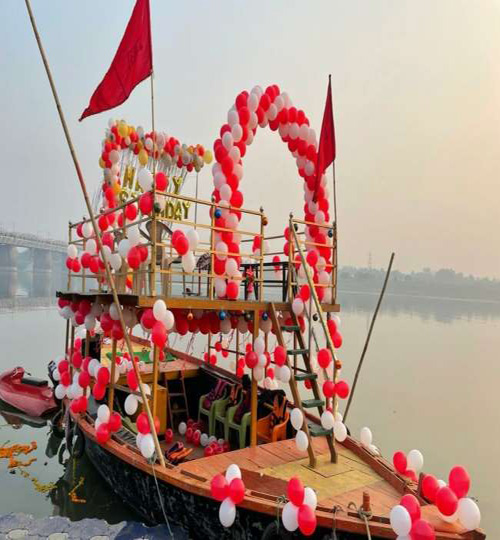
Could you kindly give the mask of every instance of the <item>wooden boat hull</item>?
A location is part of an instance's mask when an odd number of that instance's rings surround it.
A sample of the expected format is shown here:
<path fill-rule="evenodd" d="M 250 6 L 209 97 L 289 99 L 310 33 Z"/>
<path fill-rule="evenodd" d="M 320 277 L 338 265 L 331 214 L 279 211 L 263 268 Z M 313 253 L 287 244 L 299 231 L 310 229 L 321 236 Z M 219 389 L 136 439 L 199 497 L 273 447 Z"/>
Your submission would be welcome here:
<path fill-rule="evenodd" d="M 270 516 L 238 507 L 235 521 L 231 528 L 227 529 L 220 524 L 218 515 L 220 503 L 212 499 L 185 491 L 158 478 L 156 484 L 155 477 L 118 458 L 85 434 L 85 451 L 90 460 L 102 477 L 120 498 L 137 512 L 150 524 L 165 523 L 161 503 L 168 518 L 188 531 L 189 538 L 209 540 L 227 539 L 270 540 L 274 538 L 294 538 L 294 534 L 287 533 L 281 525 L 278 535 L 272 525 L 277 520 Z M 337 531 L 337 540 L 360 540 L 367 537 L 356 534 Z M 319 527 L 312 538 L 319 539 L 331 538 L 331 530 Z"/>

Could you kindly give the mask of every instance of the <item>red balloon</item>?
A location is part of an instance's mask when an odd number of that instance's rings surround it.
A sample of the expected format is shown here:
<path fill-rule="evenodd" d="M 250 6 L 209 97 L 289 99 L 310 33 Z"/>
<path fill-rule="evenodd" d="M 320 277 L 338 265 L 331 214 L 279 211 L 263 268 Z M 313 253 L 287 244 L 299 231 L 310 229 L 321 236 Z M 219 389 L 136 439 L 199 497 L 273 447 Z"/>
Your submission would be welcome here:
<path fill-rule="evenodd" d="M 226 294 L 228 299 L 233 300 L 237 299 L 238 298 L 239 288 L 237 283 L 233 281 L 228 281 L 226 289 Z"/>
<path fill-rule="evenodd" d="M 138 415 L 136 422 L 137 428 L 140 433 L 144 435 L 150 433 L 150 429 L 148 417 L 146 413 L 144 412 L 143 412 Z"/>
<path fill-rule="evenodd" d="M 331 337 L 333 338 L 333 337 L 337 331 L 337 326 L 336 322 L 332 319 L 327 320 L 327 324 L 330 334 Z"/>
<path fill-rule="evenodd" d="M 63 372 L 60 376 L 60 381 L 63 386 L 69 386 L 71 383 L 71 377 L 68 370 L 67 372 Z"/>
<path fill-rule="evenodd" d="M 161 348 L 163 348 L 166 342 L 167 337 L 165 325 L 160 321 L 156 321 L 152 329 L 152 340 L 155 345 Z"/>
<path fill-rule="evenodd" d="M 318 363 L 321 367 L 325 369 L 328 368 L 332 360 L 332 356 L 329 350 L 329 349 L 324 348 L 319 350 L 317 358 L 318 359 Z"/>
<path fill-rule="evenodd" d="M 105 386 L 110 382 L 110 373 L 108 368 L 104 366 L 100 367 L 97 373 L 97 380 L 100 385 Z"/>
<path fill-rule="evenodd" d="M 275 364 L 278 366 L 283 366 L 286 362 L 287 355 L 286 352 L 285 348 L 283 346 L 277 345 L 274 351 L 274 356 Z"/>
<path fill-rule="evenodd" d="M 90 383 L 90 376 L 88 372 L 86 371 L 82 371 L 79 375 L 78 380 L 78 384 L 83 388 L 87 388 Z"/>
<path fill-rule="evenodd" d="M 410 538 L 413 540 L 435 540 L 435 532 L 432 526 L 426 521 L 422 519 L 418 519 L 418 520 L 414 522 L 410 532 Z"/>
<path fill-rule="evenodd" d="M 257 366 L 258 362 L 258 357 L 256 353 L 252 350 L 245 355 L 245 359 L 247 367 L 251 369 L 252 369 Z"/>
<path fill-rule="evenodd" d="M 101 329 L 102 328 L 104 332 L 108 332 L 112 329 L 114 322 L 109 313 L 103 313 L 100 318 Z"/>
<path fill-rule="evenodd" d="M 303 504 L 304 496 L 304 487 L 301 481 L 298 477 L 291 477 L 288 483 L 287 490 L 287 494 L 288 498 L 294 505 L 299 507 Z"/>
<path fill-rule="evenodd" d="M 77 399 L 78 403 L 79 412 L 83 413 L 84 412 L 87 410 L 88 401 L 86 396 L 81 396 L 78 400 Z"/>
<path fill-rule="evenodd" d="M 94 397 L 97 401 L 99 401 L 103 399 L 106 392 L 106 386 L 98 384 L 95 384 L 92 390 L 92 393 Z"/>
<path fill-rule="evenodd" d="M 73 353 L 71 361 L 72 361 L 72 365 L 77 369 L 80 369 L 81 366 L 83 361 L 82 355 L 80 351 L 77 351 Z"/>
<path fill-rule="evenodd" d="M 299 508 L 298 513 L 298 520 L 299 528 L 301 532 L 304 536 L 311 536 L 315 532 L 317 524 L 316 516 L 314 510 L 310 506 L 306 504 L 302 504 Z"/>
<path fill-rule="evenodd" d="M 160 191 L 165 191 L 168 184 L 168 180 L 164 172 L 158 172 L 155 177 L 156 183 L 156 189 Z"/>
<path fill-rule="evenodd" d="M 340 348 L 342 345 L 343 340 L 342 339 L 342 335 L 337 331 L 333 336 L 332 338 L 333 344 L 335 348 Z"/>
<path fill-rule="evenodd" d="M 69 362 L 66 360 L 62 360 L 58 365 L 58 370 L 61 375 L 65 372 L 69 370 Z"/>
<path fill-rule="evenodd" d="M 108 220 L 107 215 L 101 215 L 98 220 L 98 225 L 101 231 L 105 231 L 108 228 L 109 224 Z"/>
<path fill-rule="evenodd" d="M 137 390 L 138 386 L 138 383 L 136 375 L 133 369 L 132 369 L 127 372 L 126 378 L 127 376 L 127 381 L 129 388 L 133 391 Z"/>
<path fill-rule="evenodd" d="M 225 477 L 221 474 L 217 474 L 212 478 L 211 483 L 211 494 L 213 498 L 219 501 L 223 501 L 228 495 L 228 486 Z"/>
<path fill-rule="evenodd" d="M 173 441 L 173 435 L 174 437 L 173 430 L 170 428 L 168 428 L 165 433 L 165 440 L 168 444 L 169 443 Z"/>
<path fill-rule="evenodd" d="M 421 515 L 421 511 L 420 504 L 417 498 L 412 494 L 406 494 L 401 498 L 400 505 L 406 508 L 411 517 L 412 523 L 419 519 Z"/>
<path fill-rule="evenodd" d="M 315 267 L 318 261 L 318 252 L 315 250 L 308 252 L 306 258 L 307 261 L 310 266 Z"/>
<path fill-rule="evenodd" d="M 186 237 L 182 232 L 177 238 L 174 244 L 174 247 L 176 251 L 177 251 L 180 256 L 184 255 L 188 252 L 189 248 L 189 243 Z"/>
<path fill-rule="evenodd" d="M 214 448 L 211 446 L 206 446 L 204 450 L 204 456 L 207 457 L 214 455 Z"/>
<path fill-rule="evenodd" d="M 430 502 L 434 503 L 437 492 L 440 488 L 438 481 L 436 477 L 430 474 L 426 474 L 422 481 L 422 492 L 424 497 Z"/>
<path fill-rule="evenodd" d="M 335 384 L 332 380 L 328 380 L 323 383 L 323 393 L 325 397 L 329 398 L 333 397 L 333 396 L 335 392 Z"/>
<path fill-rule="evenodd" d="M 129 221 L 133 221 L 137 216 L 138 212 L 137 206 L 134 204 L 128 204 L 125 208 L 125 213 L 126 217 Z"/>
<path fill-rule="evenodd" d="M 110 416 L 108 423 L 109 429 L 112 432 L 116 432 L 120 430 L 122 426 L 122 420 L 120 414 L 117 412 L 113 412 Z"/>
<path fill-rule="evenodd" d="M 109 232 L 102 235 L 102 244 L 108 246 L 112 251 L 114 248 L 114 236 L 110 233 Z M 83 264 L 83 254 L 82 256 L 82 266 Z"/>
<path fill-rule="evenodd" d="M 141 317 L 141 322 L 144 327 L 149 330 L 151 330 L 156 321 L 152 309 L 146 309 L 143 313 Z M 102 322 L 101 325 L 102 327 Z"/>
<path fill-rule="evenodd" d="M 195 430 L 193 434 L 192 439 L 193 444 L 197 447 L 200 445 L 201 436 L 201 432 L 199 430 Z"/>
<path fill-rule="evenodd" d="M 80 272 L 81 268 L 81 265 L 79 260 L 77 259 L 79 258 L 76 258 L 72 260 L 72 268 L 73 272 L 77 273 Z"/>
<path fill-rule="evenodd" d="M 101 423 L 97 429 L 96 433 L 97 441 L 101 444 L 105 444 L 110 438 L 110 431 L 107 423 Z"/>
<path fill-rule="evenodd" d="M 444 486 L 439 489 L 436 495 L 436 499 L 435 503 L 441 513 L 446 516 L 452 516 L 456 511 L 458 507 L 458 499 L 456 495 L 449 486 Z"/>
<path fill-rule="evenodd" d="M 191 442 L 193 437 L 193 434 L 194 432 L 192 427 L 188 427 L 186 431 L 185 436 L 187 442 Z"/>
<path fill-rule="evenodd" d="M 123 329 L 122 329 L 120 321 L 114 321 L 113 326 L 111 330 L 111 334 L 112 338 L 116 340 L 120 340 L 123 339 Z"/>
<path fill-rule="evenodd" d="M 407 460 L 406 456 L 403 452 L 399 451 L 393 455 L 393 464 L 396 471 L 401 474 L 405 474 L 405 473 L 407 469 Z"/>
<path fill-rule="evenodd" d="M 234 504 L 238 504 L 242 502 L 244 498 L 245 492 L 245 487 L 242 479 L 238 478 L 233 478 L 229 485 L 229 496 Z"/>
<path fill-rule="evenodd" d="M 153 198 L 152 193 L 149 192 L 142 194 L 139 200 L 139 208 L 141 212 L 141 213 L 146 215 L 151 213 L 153 209 Z"/>
<path fill-rule="evenodd" d="M 346 399 L 348 397 L 349 393 L 349 386 L 347 382 L 343 380 L 339 381 L 335 384 L 335 393 L 338 397 L 342 399 Z"/>
<path fill-rule="evenodd" d="M 138 269 L 141 263 L 141 254 L 137 246 L 131 247 L 127 255 L 127 261 L 129 265 L 133 270 Z"/>
<path fill-rule="evenodd" d="M 302 285 L 299 291 L 298 296 L 299 297 L 305 302 L 309 300 L 310 298 L 310 289 L 308 285 Z"/>
<path fill-rule="evenodd" d="M 460 466 L 456 466 L 451 469 L 449 476 L 449 485 L 456 495 L 458 499 L 466 497 L 468 492 L 470 488 L 470 477 L 467 471 L 464 467 Z"/>
<path fill-rule="evenodd" d="M 99 258 L 95 256 L 94 256 L 90 258 L 89 263 L 89 269 L 95 274 L 99 272 Z"/>

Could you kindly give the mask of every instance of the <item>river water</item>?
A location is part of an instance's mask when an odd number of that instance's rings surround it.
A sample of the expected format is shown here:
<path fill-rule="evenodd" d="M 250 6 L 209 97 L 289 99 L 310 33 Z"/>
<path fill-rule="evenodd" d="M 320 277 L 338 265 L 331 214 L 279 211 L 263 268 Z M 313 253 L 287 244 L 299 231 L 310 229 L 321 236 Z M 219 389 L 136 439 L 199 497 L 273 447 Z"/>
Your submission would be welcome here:
<path fill-rule="evenodd" d="M 490 538 L 500 538 L 500 530 L 496 512 L 500 505 L 497 464 L 500 453 L 500 409 L 497 389 L 500 378 L 498 355 L 500 348 L 500 304 L 444 299 L 387 295 L 380 311 L 348 420 L 352 435 L 359 436 L 360 427 L 367 426 L 373 431 L 374 442 L 389 460 L 396 450 L 421 449 L 425 459 L 424 470 L 446 480 L 449 469 L 459 463 L 469 470 L 472 480 L 471 495 L 477 498 L 483 515 L 482 525 Z M 8 472 L 6 460 L 0 460 L 0 513 L 25 512 L 36 516 L 63 515 L 75 520 L 85 517 L 105 518 L 110 523 L 138 519 L 134 512 L 117 501 L 85 457 L 76 464 L 66 462 L 67 456 L 58 457 L 59 440 L 49 433 L 49 427 L 22 424 L 5 414 L 0 420 L 0 444 L 37 442 L 38 448 L 29 456 L 37 459 L 28 469 L 30 478 Z M 0 312 L 0 338 L 2 345 L 0 371 L 21 364 L 35 376 L 45 377 L 47 362 L 63 352 L 64 325 L 55 308 L 25 308 Z M 340 293 L 343 342 L 340 356 L 344 364 L 343 378 L 352 381 L 377 297 L 366 293 Z M 70 502 L 68 493 L 81 480 L 82 484 L 74 494 L 87 502 Z"/>

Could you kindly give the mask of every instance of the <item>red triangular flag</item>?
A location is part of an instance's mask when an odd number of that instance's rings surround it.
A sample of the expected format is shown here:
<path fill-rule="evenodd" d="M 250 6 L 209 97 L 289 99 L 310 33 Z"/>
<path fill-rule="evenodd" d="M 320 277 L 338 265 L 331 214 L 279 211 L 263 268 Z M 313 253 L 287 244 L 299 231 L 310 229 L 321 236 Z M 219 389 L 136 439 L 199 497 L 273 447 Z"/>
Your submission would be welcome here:
<path fill-rule="evenodd" d="M 149 0 L 137 0 L 130 19 L 117 51 L 111 65 L 103 79 L 93 94 L 88 106 L 82 114 L 80 121 L 86 117 L 115 107 L 123 103 L 129 96 L 135 86 L 152 74 L 152 54 L 150 16 Z"/>
<path fill-rule="evenodd" d="M 336 155 L 336 146 L 334 126 L 333 115 L 332 95 L 331 90 L 331 77 L 329 77 L 329 81 L 326 101 L 322 125 L 319 146 L 317 154 L 315 191 L 314 200 L 316 199 L 316 194 L 317 190 L 320 185 L 321 177 L 324 172 L 335 159 Z"/>

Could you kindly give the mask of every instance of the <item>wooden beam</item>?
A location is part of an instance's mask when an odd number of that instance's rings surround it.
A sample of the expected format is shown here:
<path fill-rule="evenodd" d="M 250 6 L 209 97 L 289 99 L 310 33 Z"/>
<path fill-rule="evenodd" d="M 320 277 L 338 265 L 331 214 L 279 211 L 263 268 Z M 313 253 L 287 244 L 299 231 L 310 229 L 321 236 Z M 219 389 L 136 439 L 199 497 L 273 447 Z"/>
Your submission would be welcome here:
<path fill-rule="evenodd" d="M 158 398 L 158 387 L 159 365 L 159 354 L 160 352 L 158 347 L 154 344 L 153 355 L 153 394 L 152 413 L 154 418 L 157 414 Z"/>
<path fill-rule="evenodd" d="M 115 383 L 116 359 L 117 343 L 116 339 L 113 339 L 112 342 L 111 366 L 110 375 L 110 382 L 108 396 L 108 407 L 110 411 L 110 415 L 113 411 L 114 401 Z"/>
<path fill-rule="evenodd" d="M 258 410 L 257 406 L 258 390 L 258 384 L 256 380 L 252 369 L 251 405 L 251 447 L 255 447 L 257 444 L 257 416 Z M 254 311 L 253 330 L 253 340 L 255 341 L 259 334 L 259 311 Z"/>

